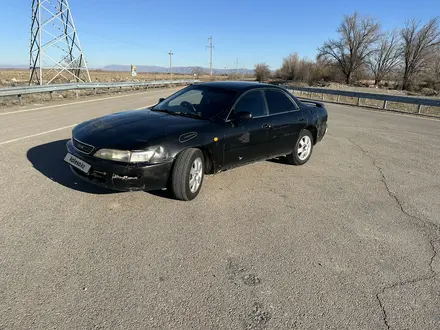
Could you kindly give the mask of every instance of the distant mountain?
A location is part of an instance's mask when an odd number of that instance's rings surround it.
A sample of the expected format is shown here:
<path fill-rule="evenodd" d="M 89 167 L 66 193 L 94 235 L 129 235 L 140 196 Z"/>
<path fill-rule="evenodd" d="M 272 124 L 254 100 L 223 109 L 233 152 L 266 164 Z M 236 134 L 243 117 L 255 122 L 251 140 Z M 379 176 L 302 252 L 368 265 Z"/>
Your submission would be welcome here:
<path fill-rule="evenodd" d="M 136 65 L 137 72 L 142 73 L 169 73 L 169 67 L 152 66 L 144 65 Z M 246 69 L 242 68 L 234 69 L 213 69 L 213 74 L 231 74 L 237 72 L 241 74 L 253 75 L 255 70 Z M 101 68 L 89 68 L 90 70 L 99 69 L 106 71 L 111 71 L 130 72 L 130 65 L 108 65 Z M 173 67 L 172 69 L 173 73 L 180 74 L 192 74 L 196 68 L 201 68 L 197 66 L 186 66 L 184 67 Z M 0 64 L 0 69 L 29 69 L 28 65 L 19 64 L 15 65 L 4 65 Z M 210 68 L 202 68 L 203 72 L 208 73 L 210 72 Z"/>
<path fill-rule="evenodd" d="M 29 69 L 29 65 L 18 64 L 16 65 L 0 64 L 0 68 L 3 69 Z"/>
<path fill-rule="evenodd" d="M 166 67 L 154 66 L 140 65 L 136 65 L 137 72 L 160 73 L 168 73 L 170 69 Z M 242 74 L 254 74 L 254 70 L 239 68 L 238 70 L 234 69 L 213 69 L 213 74 L 229 74 L 233 73 L 238 72 Z M 102 68 L 102 70 L 109 71 L 113 71 L 130 72 L 130 65 L 109 65 Z M 200 67 L 194 66 L 188 66 L 186 67 L 172 67 L 172 72 L 180 74 L 189 74 L 193 73 L 195 69 Z M 210 73 L 210 68 L 202 68 L 203 72 Z"/>

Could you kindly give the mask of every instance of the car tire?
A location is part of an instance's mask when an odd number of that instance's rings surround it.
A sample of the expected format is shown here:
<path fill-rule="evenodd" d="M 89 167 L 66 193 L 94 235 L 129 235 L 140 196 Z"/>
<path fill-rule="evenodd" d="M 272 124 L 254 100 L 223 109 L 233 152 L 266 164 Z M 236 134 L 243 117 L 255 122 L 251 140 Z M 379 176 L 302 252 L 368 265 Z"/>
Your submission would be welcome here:
<path fill-rule="evenodd" d="M 176 199 L 187 201 L 193 200 L 199 194 L 204 178 L 204 158 L 203 154 L 199 149 L 189 148 L 181 152 L 177 157 L 172 171 L 171 186 L 171 191 Z"/>
<path fill-rule="evenodd" d="M 286 156 L 289 164 L 296 165 L 302 165 L 306 163 L 310 159 L 313 149 L 313 137 L 310 131 L 304 128 L 301 132 L 295 144 L 295 147 L 292 153 Z"/>

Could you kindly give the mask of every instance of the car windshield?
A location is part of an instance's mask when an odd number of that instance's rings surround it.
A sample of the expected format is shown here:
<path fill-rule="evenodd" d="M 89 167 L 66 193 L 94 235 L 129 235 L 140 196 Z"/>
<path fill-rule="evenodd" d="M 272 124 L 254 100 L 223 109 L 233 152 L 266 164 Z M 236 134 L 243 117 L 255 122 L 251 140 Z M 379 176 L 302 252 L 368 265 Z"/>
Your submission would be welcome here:
<path fill-rule="evenodd" d="M 154 111 L 163 111 L 171 114 L 187 116 L 203 119 L 211 119 L 219 117 L 230 109 L 236 96 L 237 92 L 231 90 L 219 88 L 193 85 L 173 95 L 169 98 L 161 102 L 151 109 Z"/>

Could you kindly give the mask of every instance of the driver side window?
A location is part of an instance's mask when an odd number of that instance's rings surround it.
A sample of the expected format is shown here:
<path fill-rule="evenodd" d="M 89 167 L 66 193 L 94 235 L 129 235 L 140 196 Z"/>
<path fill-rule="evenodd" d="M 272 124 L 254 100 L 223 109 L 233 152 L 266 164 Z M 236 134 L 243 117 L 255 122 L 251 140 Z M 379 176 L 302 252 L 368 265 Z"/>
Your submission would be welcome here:
<path fill-rule="evenodd" d="M 191 90 L 177 97 L 169 102 L 168 106 L 172 107 L 179 106 L 180 106 L 181 102 L 186 101 L 194 105 L 198 105 L 201 103 L 202 97 L 202 91 L 200 90 Z"/>
<path fill-rule="evenodd" d="M 247 93 L 240 99 L 236 105 L 234 110 L 234 114 L 244 111 L 251 113 L 253 118 L 257 117 L 266 116 L 266 106 L 263 97 L 262 93 L 259 91 L 252 91 Z"/>

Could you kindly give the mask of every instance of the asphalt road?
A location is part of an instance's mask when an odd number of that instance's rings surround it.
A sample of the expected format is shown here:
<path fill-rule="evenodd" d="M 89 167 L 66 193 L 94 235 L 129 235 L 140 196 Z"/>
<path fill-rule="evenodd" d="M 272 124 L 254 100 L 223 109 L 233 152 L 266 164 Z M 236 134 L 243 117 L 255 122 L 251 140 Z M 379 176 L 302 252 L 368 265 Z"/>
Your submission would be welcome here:
<path fill-rule="evenodd" d="M 0 110 L 0 329 L 385 329 L 440 329 L 440 323 L 440 231 L 440 121 L 327 104 L 330 118 L 328 135 L 316 147 L 308 164 L 299 168 L 274 161 L 261 162 L 206 178 L 200 195 L 192 203 L 168 199 L 165 192 L 114 193 L 92 187 L 75 179 L 63 162 L 66 141 L 74 124 L 96 116 L 149 105 L 172 91 L 163 90 L 145 93 L 125 94 L 107 99 L 89 98 L 74 104 L 50 104 Z"/>

